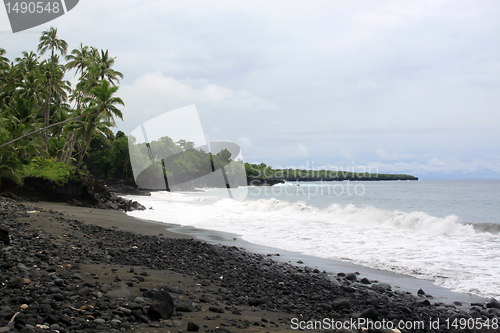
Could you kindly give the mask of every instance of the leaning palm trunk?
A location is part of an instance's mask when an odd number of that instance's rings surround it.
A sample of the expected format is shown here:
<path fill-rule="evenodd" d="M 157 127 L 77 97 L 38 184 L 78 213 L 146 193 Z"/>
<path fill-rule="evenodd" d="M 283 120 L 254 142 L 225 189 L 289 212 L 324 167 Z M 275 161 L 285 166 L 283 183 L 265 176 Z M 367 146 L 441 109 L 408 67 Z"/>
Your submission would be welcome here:
<path fill-rule="evenodd" d="M 85 117 L 98 115 L 99 113 L 100 112 L 95 112 L 93 113 L 80 115 L 66 120 L 46 126 L 34 131 L 27 134 L 19 137 L 1 145 L 0 144 L 0 149 L 1 149 L 17 141 L 37 133 L 41 132 L 50 128 L 56 126 L 75 120 Z"/>
<path fill-rule="evenodd" d="M 90 135 L 83 143 L 84 148 L 80 153 L 79 160 L 76 169 L 78 171 L 83 163 L 83 160 L 90 145 L 91 137 Z"/>
<path fill-rule="evenodd" d="M 70 144 L 66 157 L 66 163 L 69 164 L 70 162 L 71 157 L 74 149 L 74 145 L 76 144 L 76 140 L 77 141 L 75 137 L 73 137 L 70 143 Z"/>
<path fill-rule="evenodd" d="M 66 138 L 65 143 L 63 147 L 63 151 L 61 155 L 60 154 L 59 162 L 66 160 L 66 156 L 67 156 L 72 139 L 74 134 L 72 133 L 70 133 Z"/>
<path fill-rule="evenodd" d="M 44 123 L 48 126 L 50 122 L 50 105 L 52 97 L 52 82 L 53 78 L 54 54 L 54 49 L 52 49 L 51 68 L 49 83 L 49 87 L 48 98 L 45 104 L 44 117 Z M 46 147 L 46 152 L 48 152 L 48 138 L 49 132 L 46 130 L 43 131 L 43 136 L 45 141 Z"/>

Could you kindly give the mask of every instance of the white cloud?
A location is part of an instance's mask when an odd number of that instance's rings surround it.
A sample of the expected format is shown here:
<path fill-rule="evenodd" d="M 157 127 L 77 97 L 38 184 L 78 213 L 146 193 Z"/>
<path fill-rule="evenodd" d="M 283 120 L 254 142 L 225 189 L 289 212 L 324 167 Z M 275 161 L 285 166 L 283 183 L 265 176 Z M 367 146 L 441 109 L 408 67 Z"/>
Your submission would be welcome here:
<path fill-rule="evenodd" d="M 195 104 L 200 115 L 204 114 L 206 122 L 205 127 L 216 134 L 220 131 L 220 125 L 225 128 L 233 126 L 241 127 L 248 124 L 240 118 L 234 119 L 234 115 L 243 114 L 247 112 L 257 115 L 261 112 L 266 112 L 280 110 L 275 104 L 253 95 L 245 90 L 232 90 L 210 82 L 205 79 L 194 79 L 188 78 L 181 80 L 169 76 L 165 76 L 161 72 L 146 73 L 140 77 L 131 85 L 122 85 L 117 94 L 122 97 L 126 105 L 123 111 L 126 123 L 120 125 L 126 131 L 155 116 L 188 105 Z"/>
<path fill-rule="evenodd" d="M 164 76 L 159 72 L 147 73 L 137 79 L 132 86 L 122 86 L 121 93 L 125 93 L 127 96 L 134 95 L 139 98 L 142 105 L 146 107 L 148 103 L 154 102 L 167 103 L 171 105 L 177 105 L 187 103 L 191 104 L 210 103 L 216 103 L 232 97 L 233 93 L 231 90 L 212 84 L 202 80 L 186 80 L 182 81 L 169 77 Z"/>

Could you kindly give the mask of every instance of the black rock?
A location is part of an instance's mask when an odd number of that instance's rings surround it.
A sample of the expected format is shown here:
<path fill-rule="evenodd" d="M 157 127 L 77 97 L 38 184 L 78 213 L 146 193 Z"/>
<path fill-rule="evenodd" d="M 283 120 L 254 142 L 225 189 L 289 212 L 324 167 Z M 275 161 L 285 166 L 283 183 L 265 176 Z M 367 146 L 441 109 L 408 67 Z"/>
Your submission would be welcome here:
<path fill-rule="evenodd" d="M 496 317 L 500 317 L 500 310 L 495 308 L 490 308 L 489 310 L 488 308 L 488 313 L 495 315 Z"/>
<path fill-rule="evenodd" d="M 469 314 L 471 318 L 475 319 L 479 319 L 483 317 L 481 315 L 480 313 L 475 311 L 471 311 Z"/>
<path fill-rule="evenodd" d="M 345 276 L 346 279 L 354 282 L 357 281 L 357 277 L 356 274 L 352 273 L 350 273 Z"/>
<path fill-rule="evenodd" d="M 365 310 L 360 314 L 360 318 L 365 318 L 370 319 L 375 321 L 378 319 L 378 315 L 377 311 L 373 308 L 369 308 Z"/>
<path fill-rule="evenodd" d="M 261 304 L 263 302 L 260 299 L 252 298 L 248 300 L 248 304 L 251 306 L 257 306 Z"/>
<path fill-rule="evenodd" d="M 185 312 L 193 312 L 194 310 L 194 306 L 192 302 L 188 300 L 184 300 L 180 302 L 175 309 L 176 311 Z"/>
<path fill-rule="evenodd" d="M 169 319 L 172 315 L 174 310 L 174 302 L 170 294 L 164 291 L 158 291 L 154 293 L 152 299 L 151 304 L 148 311 L 148 316 L 153 320 L 165 319 Z"/>
<path fill-rule="evenodd" d="M 333 309 L 331 305 L 330 304 L 326 304 L 324 303 L 319 305 L 323 310 L 327 311 L 331 311 Z"/>
<path fill-rule="evenodd" d="M 10 234 L 10 232 L 8 228 L 4 226 L 0 226 L 0 242 L 1 240 L 4 244 L 5 245 L 10 245 L 11 241 Z"/>
<path fill-rule="evenodd" d="M 431 304 L 429 300 L 427 299 L 421 299 L 423 300 L 419 300 L 415 303 L 417 303 L 417 305 L 422 306 L 431 306 Z"/>
<path fill-rule="evenodd" d="M 40 313 L 44 313 L 47 314 L 52 313 L 53 310 L 50 304 L 46 304 L 41 304 L 38 306 L 38 310 Z"/>
<path fill-rule="evenodd" d="M 493 298 L 486 304 L 487 308 L 493 308 L 500 309 L 500 302 L 498 301 L 494 298 Z"/>
<path fill-rule="evenodd" d="M 224 313 L 224 310 L 221 308 L 214 306 L 210 306 L 209 309 L 209 311 L 217 313 Z"/>
<path fill-rule="evenodd" d="M 341 298 L 336 300 L 335 300 L 332 305 L 334 309 L 339 309 L 343 308 L 347 309 L 351 307 L 352 303 L 351 299 L 347 298 Z"/>
<path fill-rule="evenodd" d="M 149 322 L 148 318 L 144 316 L 141 310 L 132 310 L 131 313 L 133 317 L 137 320 L 141 322 L 148 323 L 150 323 Z M 154 319 L 157 320 L 159 319 Z M 148 314 L 149 316 L 149 313 Z"/>
<path fill-rule="evenodd" d="M 15 278 L 9 281 L 10 282 L 6 285 L 10 288 L 21 288 L 23 286 L 22 279 L 18 277 Z"/>
<path fill-rule="evenodd" d="M 192 322 L 188 322 L 187 327 L 187 331 L 198 331 L 199 329 L 199 325 L 196 324 Z"/>
<path fill-rule="evenodd" d="M 359 281 L 364 284 L 371 284 L 371 281 L 365 277 Z"/>

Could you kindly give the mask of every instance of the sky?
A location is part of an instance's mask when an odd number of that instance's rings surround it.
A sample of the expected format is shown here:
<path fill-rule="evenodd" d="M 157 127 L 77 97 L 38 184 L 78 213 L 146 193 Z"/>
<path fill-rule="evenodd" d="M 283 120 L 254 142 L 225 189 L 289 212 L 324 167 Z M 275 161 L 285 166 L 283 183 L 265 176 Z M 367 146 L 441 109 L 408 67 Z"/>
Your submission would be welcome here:
<path fill-rule="evenodd" d="M 166 112 L 195 104 L 207 142 L 226 141 L 239 144 L 246 163 L 265 163 L 274 167 L 306 167 L 312 169 L 377 170 L 381 173 L 407 173 L 426 179 L 500 179 L 500 11 L 500 1 L 314 1 L 251 1 L 81 0 L 73 10 L 50 22 L 15 34 L 9 33 L 5 12 L 0 11 L 0 47 L 7 50 L 6 56 L 12 60 L 24 51 L 36 50 L 41 32 L 52 26 L 58 28 L 58 36 L 68 42 L 70 50 L 79 47 L 80 43 L 109 51 L 116 59 L 114 68 L 125 74 L 117 94 L 125 103 L 124 122 L 118 121 L 118 129 L 128 134 L 139 125 Z M 72 74 L 66 78 L 76 83 Z"/>

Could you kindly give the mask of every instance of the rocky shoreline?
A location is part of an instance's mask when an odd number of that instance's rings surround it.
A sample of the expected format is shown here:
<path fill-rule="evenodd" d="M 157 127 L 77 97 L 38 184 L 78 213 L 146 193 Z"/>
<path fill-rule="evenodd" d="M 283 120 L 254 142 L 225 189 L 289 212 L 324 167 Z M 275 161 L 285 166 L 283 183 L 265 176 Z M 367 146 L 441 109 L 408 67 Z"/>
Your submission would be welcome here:
<path fill-rule="evenodd" d="M 151 194 L 124 184 L 117 183 L 114 187 L 108 187 L 104 181 L 95 179 L 93 176 L 88 175 L 79 180 L 69 180 L 67 184 L 61 185 L 47 179 L 34 177 L 25 177 L 22 187 L 8 180 L 2 184 L 1 195 L 16 200 L 42 201 L 65 202 L 71 205 L 82 207 L 89 207 L 103 209 L 109 209 L 129 211 L 138 210 L 143 210 L 146 208 L 136 201 L 126 200 L 114 193 L 114 190 L 123 190 L 124 191 L 116 191 L 122 194 L 130 194 L 139 195 L 139 193 L 146 195 Z"/>
<path fill-rule="evenodd" d="M 297 329 L 311 329 L 316 332 L 362 332 L 362 322 L 369 332 L 397 332 L 386 328 L 399 328 L 398 323 L 424 323 L 426 327 L 417 329 L 399 329 L 400 332 L 498 332 L 498 328 L 484 326 L 498 321 L 500 316 L 500 303 L 494 300 L 479 304 L 465 304 L 468 310 L 463 310 L 456 304 L 444 304 L 433 301 L 423 290 L 416 295 L 392 290 L 390 285 L 362 278 L 354 272 L 339 273 L 334 279 L 315 269 L 274 262 L 273 257 L 250 253 L 235 247 L 213 245 L 195 240 L 146 235 L 94 225 L 89 221 L 84 222 L 61 212 L 18 203 L 10 199 L 0 198 L 0 222 L 3 239 L 11 239 L 1 244 L 0 331 L 43 332 L 51 331 L 68 332 L 118 332 L 122 331 L 165 332 L 201 331 L 206 332 L 273 332 Z M 468 322 L 464 328 L 449 326 Z M 330 328 L 340 324 L 345 323 L 341 329 Z"/>

